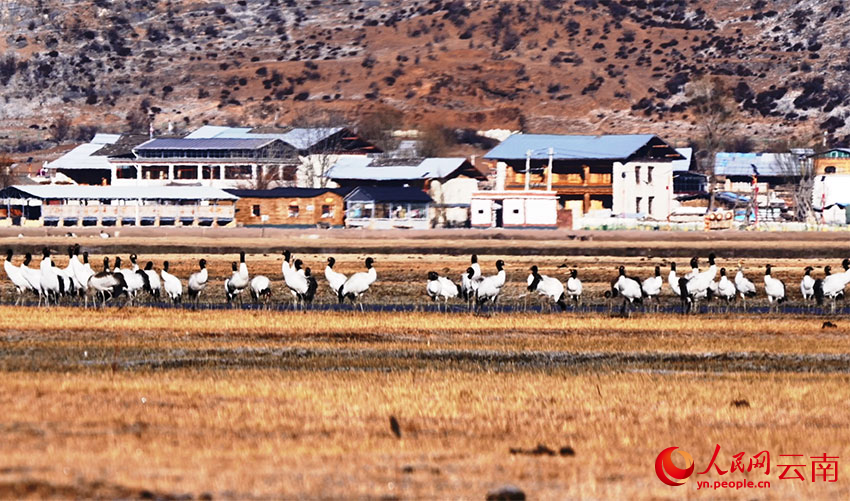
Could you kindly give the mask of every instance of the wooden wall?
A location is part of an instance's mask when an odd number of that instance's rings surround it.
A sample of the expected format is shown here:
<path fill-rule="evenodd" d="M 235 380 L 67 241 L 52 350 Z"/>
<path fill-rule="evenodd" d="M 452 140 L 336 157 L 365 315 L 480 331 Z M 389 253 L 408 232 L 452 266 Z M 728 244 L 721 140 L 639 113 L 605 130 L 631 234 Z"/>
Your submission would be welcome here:
<path fill-rule="evenodd" d="M 236 204 L 236 220 L 238 224 L 251 225 L 315 225 L 321 223 L 336 226 L 343 226 L 345 208 L 343 198 L 337 194 L 329 192 L 316 197 L 309 198 L 240 198 Z M 323 217 L 323 206 L 328 206 L 332 215 L 329 217 Z M 262 215 L 269 215 L 268 221 L 262 222 Z M 256 214 L 255 206 L 259 206 L 259 215 Z M 297 206 L 297 216 L 295 210 Z"/>
<path fill-rule="evenodd" d="M 816 157 L 814 161 L 814 175 L 821 175 L 826 173 L 825 171 L 827 167 L 835 167 L 835 174 L 846 174 L 850 173 L 850 158 L 834 158 Z"/>

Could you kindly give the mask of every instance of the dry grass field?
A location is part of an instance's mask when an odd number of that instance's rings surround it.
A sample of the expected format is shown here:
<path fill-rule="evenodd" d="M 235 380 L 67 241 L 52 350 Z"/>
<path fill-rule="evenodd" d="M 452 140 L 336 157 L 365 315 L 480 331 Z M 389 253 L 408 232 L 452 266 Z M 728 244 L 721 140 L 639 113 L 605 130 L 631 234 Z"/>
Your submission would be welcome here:
<path fill-rule="evenodd" d="M 850 324 L 841 316 L 726 314 L 719 312 L 689 316 L 639 313 L 627 319 L 602 313 L 530 314 L 303 312 L 138 308 L 0 307 L 0 498 L 373 498 L 396 499 L 446 498 L 483 499 L 489 490 L 507 484 L 517 485 L 532 499 L 775 499 L 850 498 L 845 457 L 850 458 L 850 391 Z M 577 257 L 510 255 L 507 300 L 519 305 L 528 267 L 536 262 L 544 273 L 564 278 L 570 267 L 578 267 L 589 291 L 588 302 L 605 303 L 601 295 L 619 262 L 641 277 L 670 260 L 647 257 Z M 367 301 L 425 305 L 424 275 L 429 269 L 457 276 L 468 263 L 467 254 L 368 253 L 376 257 L 379 281 Z M 771 452 L 771 474 L 761 472 L 695 475 L 682 487 L 667 487 L 655 477 L 654 460 L 661 450 L 676 445 L 694 456 L 698 472 L 705 469 L 717 443 L 722 445 L 718 464 L 727 471 L 736 453 Z M 840 456 L 837 483 L 807 482 L 779 480 L 783 454 L 819 455 Z M 279 253 L 248 252 L 249 269 L 274 278 L 275 300 L 283 300 Z M 223 302 L 222 283 L 236 254 L 209 255 L 211 282 L 204 301 Z M 795 295 L 803 266 L 839 263 L 791 257 L 769 260 Z M 697 480 L 770 480 L 771 489 L 697 491 Z M 179 276 L 187 278 L 201 254 L 140 254 L 140 262 L 169 260 Z M 321 276 L 326 252 L 298 255 L 320 275 L 321 302 L 334 301 Z M 340 272 L 358 272 L 366 252 L 334 252 Z M 766 258 L 746 259 L 747 272 L 758 285 Z M 480 256 L 486 274 L 499 254 L 489 252 Z M 721 256 L 718 265 L 732 268 L 738 261 Z M 398 435 L 391 430 L 391 416 L 399 422 Z M 3 300 L 12 297 L 4 279 Z M 826 319 L 837 327 L 821 328 Z"/>

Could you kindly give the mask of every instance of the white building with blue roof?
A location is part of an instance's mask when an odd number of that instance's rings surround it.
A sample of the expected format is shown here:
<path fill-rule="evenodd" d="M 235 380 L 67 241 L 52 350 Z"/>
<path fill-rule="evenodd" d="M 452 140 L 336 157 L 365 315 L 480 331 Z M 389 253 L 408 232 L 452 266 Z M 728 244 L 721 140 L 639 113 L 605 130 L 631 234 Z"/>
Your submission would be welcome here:
<path fill-rule="evenodd" d="M 514 134 L 484 156 L 496 164 L 496 191 L 553 191 L 557 193 L 559 209 L 572 209 L 578 215 L 608 211 L 613 215 L 628 216 L 646 216 L 659 220 L 666 220 L 674 205 L 673 180 L 674 162 L 684 160 L 684 156 L 657 136 L 650 134 L 606 135 L 591 136 L 584 135 Z"/>

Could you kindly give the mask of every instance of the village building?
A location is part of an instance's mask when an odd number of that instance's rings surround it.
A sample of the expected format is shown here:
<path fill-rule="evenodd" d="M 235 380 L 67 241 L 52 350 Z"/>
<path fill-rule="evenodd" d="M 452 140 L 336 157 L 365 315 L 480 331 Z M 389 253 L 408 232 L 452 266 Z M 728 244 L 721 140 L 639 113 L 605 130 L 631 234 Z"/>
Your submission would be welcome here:
<path fill-rule="evenodd" d="M 708 177 L 704 174 L 699 173 L 694 171 L 693 148 L 676 148 L 676 151 L 681 154 L 684 158 L 680 160 L 676 160 L 672 162 L 673 177 L 673 192 L 676 197 L 684 196 L 690 196 L 707 193 L 708 183 Z"/>
<path fill-rule="evenodd" d="M 665 220 L 673 207 L 673 180 L 672 161 L 685 159 L 674 148 L 655 135 L 610 135 L 592 136 L 570 135 L 514 134 L 486 154 L 485 158 L 496 163 L 496 191 L 553 191 L 557 194 L 559 210 L 572 210 L 577 215 L 606 210 L 615 215 L 630 216 L 641 215 Z"/>
<path fill-rule="evenodd" d="M 730 192 L 752 194 L 756 185 L 760 193 L 765 194 L 789 184 L 793 184 L 799 181 L 803 174 L 800 157 L 790 152 L 786 153 L 753 153 L 719 152 L 715 158 L 714 172 L 717 184 L 717 189 Z"/>
<path fill-rule="evenodd" d="M 835 174 L 850 174 L 850 148 L 833 148 L 826 151 L 812 155 L 814 171 L 814 175 Z"/>
<path fill-rule="evenodd" d="M 66 227 L 89 226 L 234 226 L 236 197 L 219 189 L 207 187 L 129 187 L 62 185 L 14 185 L 0 191 L 0 226 L 53 226 Z"/>
<path fill-rule="evenodd" d="M 338 161 L 329 172 L 329 177 L 340 186 L 352 188 L 360 186 L 413 187 L 428 193 L 433 201 L 431 205 L 432 212 L 431 216 L 437 226 L 468 226 L 470 218 L 470 206 L 472 194 L 479 190 L 479 184 L 487 179 L 466 157 L 434 158 L 413 158 L 349 157 Z"/>
<path fill-rule="evenodd" d="M 293 153 L 289 164 L 285 166 L 275 184 L 280 186 L 322 188 L 327 185 L 328 172 L 337 161 L 346 158 L 362 158 L 368 155 L 381 154 L 382 150 L 360 137 L 356 132 L 346 127 L 329 127 L 295 128 L 282 132 L 275 129 L 268 131 L 259 129 L 211 126 L 204 126 L 185 137 L 189 139 L 278 139 L 292 148 Z"/>
<path fill-rule="evenodd" d="M 340 227 L 344 225 L 345 208 L 344 195 L 351 190 L 340 188 L 275 188 L 266 190 L 250 190 L 230 189 L 224 190 L 237 197 L 235 218 L 238 225 L 251 226 L 307 227 L 317 226 L 324 227 Z"/>
<path fill-rule="evenodd" d="M 284 133 L 255 133 L 249 128 L 205 126 L 183 138 L 169 137 L 152 138 L 135 135 L 97 134 L 91 142 L 79 146 L 46 166 L 48 172 L 65 175 L 78 184 L 128 186 L 194 185 L 221 188 L 259 188 L 286 186 L 320 187 L 327 184 L 327 171 L 335 161 L 346 156 L 363 156 L 381 151 L 346 128 L 308 128 L 292 129 Z"/>
<path fill-rule="evenodd" d="M 345 226 L 351 228 L 378 229 L 428 229 L 432 227 L 430 215 L 432 198 L 419 188 L 411 187 L 371 186 L 360 186 L 352 190 L 345 198 Z"/>

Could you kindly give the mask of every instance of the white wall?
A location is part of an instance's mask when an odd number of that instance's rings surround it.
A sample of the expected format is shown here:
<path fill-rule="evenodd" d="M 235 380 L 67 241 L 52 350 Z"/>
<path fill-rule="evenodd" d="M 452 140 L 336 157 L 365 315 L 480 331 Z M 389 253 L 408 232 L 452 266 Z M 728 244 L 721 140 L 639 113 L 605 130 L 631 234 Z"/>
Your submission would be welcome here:
<path fill-rule="evenodd" d="M 548 226 L 557 225 L 557 217 L 558 203 L 557 199 L 529 199 L 525 201 L 526 217 L 526 224 L 532 226 Z"/>
<path fill-rule="evenodd" d="M 521 226 L 525 225 L 525 199 L 504 199 L 503 204 L 503 211 L 502 215 L 503 219 L 503 224 L 505 227 L 512 226 Z"/>
<path fill-rule="evenodd" d="M 470 209 L 471 217 L 471 225 L 480 227 L 485 226 L 489 227 L 493 225 L 493 202 L 488 199 L 472 199 Z"/>
<path fill-rule="evenodd" d="M 461 176 L 449 180 L 445 182 L 441 182 L 435 179 L 431 183 L 429 193 L 435 204 L 458 205 L 462 205 L 465 207 L 452 207 L 445 209 L 445 217 L 447 223 L 457 224 L 465 224 L 469 218 L 467 209 L 472 199 L 472 194 L 478 190 L 478 181 L 472 178 Z"/>
<path fill-rule="evenodd" d="M 613 195 L 613 215 L 618 216 L 624 214 L 631 214 L 640 213 L 658 220 L 666 220 L 672 209 L 673 188 L 672 169 L 672 163 L 668 162 L 614 162 L 613 167 L 612 181 Z M 648 178 L 650 166 L 652 170 L 652 178 L 650 183 Z M 652 201 L 652 206 L 650 211 L 650 197 Z"/>

